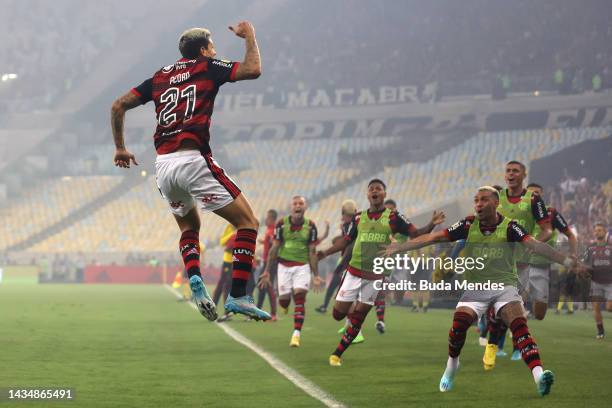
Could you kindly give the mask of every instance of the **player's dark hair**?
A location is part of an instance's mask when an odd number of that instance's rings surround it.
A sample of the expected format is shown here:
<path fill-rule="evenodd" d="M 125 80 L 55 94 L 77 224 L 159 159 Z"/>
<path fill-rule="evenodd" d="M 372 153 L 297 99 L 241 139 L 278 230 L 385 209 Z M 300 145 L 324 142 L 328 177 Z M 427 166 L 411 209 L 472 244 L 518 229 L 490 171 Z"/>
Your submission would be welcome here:
<path fill-rule="evenodd" d="M 210 31 L 204 28 L 192 28 L 185 31 L 181 36 L 179 40 L 179 49 L 182 56 L 188 59 L 195 59 L 201 56 L 200 51 L 201 47 L 208 48 L 211 34 Z"/>
<path fill-rule="evenodd" d="M 377 183 L 382 185 L 384 190 L 386 191 L 386 184 L 381 180 L 377 178 L 373 179 L 368 182 L 368 187 L 373 184 Z"/>
<path fill-rule="evenodd" d="M 496 189 L 498 191 L 500 191 L 504 188 L 501 186 L 496 184 L 496 185 L 491 186 Z"/>
<path fill-rule="evenodd" d="M 520 166 L 523 171 L 526 172 L 526 166 L 521 162 L 514 160 L 512 160 L 508 162 L 507 161 L 506 166 L 511 164 L 515 164 Z"/>
<path fill-rule="evenodd" d="M 275 220 L 276 220 L 278 216 L 278 212 L 274 209 L 269 209 L 268 211 L 268 215 L 269 215 Z"/>
<path fill-rule="evenodd" d="M 593 228 L 600 226 L 604 228 L 605 230 L 606 228 L 606 226 L 604 222 L 600 221 L 594 223 Z"/>
<path fill-rule="evenodd" d="M 542 190 L 543 191 L 544 189 L 540 184 L 536 183 L 529 183 L 527 186 L 527 188 L 538 188 Z"/>
<path fill-rule="evenodd" d="M 384 205 L 386 206 L 387 205 L 392 205 L 393 207 L 397 207 L 397 206 L 396 202 L 392 199 L 388 199 L 384 201 Z"/>

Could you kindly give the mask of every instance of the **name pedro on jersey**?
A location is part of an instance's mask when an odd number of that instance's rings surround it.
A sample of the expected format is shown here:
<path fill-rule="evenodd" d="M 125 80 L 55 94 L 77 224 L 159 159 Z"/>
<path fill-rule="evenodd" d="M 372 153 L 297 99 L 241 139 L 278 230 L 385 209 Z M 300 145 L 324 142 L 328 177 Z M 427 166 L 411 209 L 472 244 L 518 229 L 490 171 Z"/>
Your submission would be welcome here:
<path fill-rule="evenodd" d="M 169 84 L 177 84 L 181 82 L 183 82 L 190 78 L 190 72 L 188 71 L 186 72 L 180 73 L 176 75 L 170 77 L 169 82 Z"/>
<path fill-rule="evenodd" d="M 505 283 L 487 281 L 483 282 L 475 282 L 459 281 L 447 282 L 443 281 L 437 282 L 431 282 L 427 280 L 412 281 L 406 280 L 401 280 L 397 282 L 388 282 L 381 280 L 376 280 L 373 284 L 375 290 L 404 291 L 412 291 L 416 290 L 427 291 L 448 291 L 457 290 L 484 291 L 497 290 L 501 291 L 505 289 Z"/>

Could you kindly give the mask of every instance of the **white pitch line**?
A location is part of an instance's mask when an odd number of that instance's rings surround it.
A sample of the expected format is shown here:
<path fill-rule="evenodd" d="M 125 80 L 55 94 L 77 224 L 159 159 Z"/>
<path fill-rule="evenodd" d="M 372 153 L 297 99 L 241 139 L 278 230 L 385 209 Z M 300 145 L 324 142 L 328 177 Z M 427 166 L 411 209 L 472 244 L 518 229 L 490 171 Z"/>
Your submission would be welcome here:
<path fill-rule="evenodd" d="M 219 327 L 230 337 L 237 342 L 248 348 L 259 356 L 273 368 L 299 388 L 312 397 L 318 400 L 326 406 L 330 408 L 346 408 L 347 406 L 319 387 L 314 383 L 300 374 L 296 371 L 249 339 L 227 325 L 214 322 Z M 169 285 L 164 284 L 164 287 L 178 298 L 182 299 L 182 296 Z M 197 306 L 191 302 L 187 303 L 197 311 Z"/>

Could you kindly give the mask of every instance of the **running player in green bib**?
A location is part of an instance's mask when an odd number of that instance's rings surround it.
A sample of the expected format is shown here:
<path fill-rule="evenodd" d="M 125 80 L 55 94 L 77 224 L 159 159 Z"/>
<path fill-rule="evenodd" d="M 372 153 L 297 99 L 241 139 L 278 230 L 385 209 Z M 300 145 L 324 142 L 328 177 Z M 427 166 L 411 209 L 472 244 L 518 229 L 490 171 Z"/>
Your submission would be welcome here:
<path fill-rule="evenodd" d="M 345 239 L 318 253 L 320 259 L 343 250 L 352 243 L 353 247 L 346 273 L 337 296 L 333 311 L 333 317 L 339 321 L 348 316 L 349 323 L 337 348 L 329 358 L 330 365 L 339 367 L 342 363 L 341 356 L 359 333 L 362 325 L 377 296 L 378 291 L 374 282 L 384 278 L 384 274 L 374 272 L 374 262 L 382 246 L 391 242 L 390 235 L 399 234 L 413 238 L 429 232 L 438 224 L 444 221 L 444 213 L 434 212 L 432 219 L 428 225 L 422 228 L 417 228 L 396 211 L 392 211 L 384 206 L 386 195 L 386 186 L 384 182 L 378 179 L 373 179 L 368 184 L 367 196 L 370 205 L 369 209 L 356 214 L 351 227 Z"/>
<path fill-rule="evenodd" d="M 375 328 L 380 334 L 384 334 L 386 327 L 385 323 L 386 299 L 387 291 L 380 290 L 374 304 L 376 313 L 377 320 L 375 324 Z M 389 279 L 392 279 L 395 283 L 402 279 L 407 281 L 407 271 L 403 270 L 396 270 L 391 272 Z M 385 199 L 384 204 L 385 208 L 391 211 L 397 211 L 397 205 L 394 199 Z M 404 235 L 396 233 L 393 238 L 401 242 L 407 241 L 408 237 Z M 405 291 L 396 290 L 393 294 L 395 299 L 403 299 Z"/>
<path fill-rule="evenodd" d="M 541 321 L 545 316 L 548 305 L 549 287 L 551 263 L 549 259 L 543 256 L 535 254 L 528 254 L 528 266 L 521 277 L 523 282 L 528 278 L 528 283 L 522 283 L 524 289 L 528 289 L 523 295 L 524 301 L 527 296 L 533 301 L 532 311 L 535 318 Z M 577 242 L 576 237 L 561 214 L 553 207 L 546 207 L 547 217 L 550 221 L 553 231 L 546 243 L 555 248 L 559 230 L 568 237 L 569 244 L 569 253 L 577 257 Z M 491 336 L 485 349 L 483 360 L 485 370 L 490 370 L 495 367 L 498 350 L 498 339 L 504 339 L 508 329 L 497 319 L 491 325 Z M 544 190 L 539 184 L 531 183 L 527 186 L 527 192 L 524 197 L 530 193 L 537 197 L 543 197 Z M 539 237 L 542 230 L 539 223 L 535 223 L 531 235 Z M 517 361 L 521 359 L 519 350 L 515 348 L 511 359 Z M 569 274 L 575 271 L 568 271 Z"/>
<path fill-rule="evenodd" d="M 439 388 L 442 393 L 452 390 L 455 375 L 459 367 L 459 355 L 464 344 L 468 329 L 490 306 L 494 306 L 494 311 L 511 329 L 514 342 L 520 350 L 521 356 L 532 372 L 539 394 L 543 396 L 549 393 L 554 379 L 553 373 L 542 368 L 537 344 L 530 334 L 525 317 L 521 298 L 516 287 L 518 280 L 513 243 L 518 243 L 534 252 L 569 267 L 575 267 L 578 263 L 575 257 L 567 257 L 549 246 L 531 237 L 521 225 L 497 212 L 500 200 L 498 191 L 489 185 L 479 188 L 474 198 L 475 215 L 471 215 L 444 230 L 427 234 L 402 244 L 394 242 L 386 247 L 384 254 L 390 256 L 437 243 L 466 239 L 465 256 L 474 258 L 473 267 L 465 271 L 466 281 L 471 283 L 490 281 L 502 286 L 497 290 L 465 290 L 455 310 L 452 327 L 449 332 L 449 355 L 446 368 L 440 382 Z M 481 265 L 477 262 L 480 257 Z"/>
<path fill-rule="evenodd" d="M 498 210 L 500 214 L 517 221 L 531 236 L 542 242 L 548 241 L 552 234 L 552 228 L 545 204 L 539 195 L 524 188 L 524 182 L 527 176 L 526 166 L 521 162 L 513 160 L 508 162 L 505 167 L 505 181 L 508 188 L 499 190 L 500 202 Z M 515 255 L 517 262 L 517 270 L 519 278 L 518 290 L 527 305 L 530 276 L 530 272 L 528 264 L 529 255 L 524 248 L 517 248 Z M 485 350 L 484 360 L 485 368 L 495 366 L 495 354 L 490 350 Z M 496 321 L 491 324 L 491 331 L 505 334 L 506 329 L 500 321 Z M 519 350 L 514 348 L 511 360 L 520 360 L 521 358 Z M 536 314 L 541 315 L 541 305 L 534 304 L 532 308 Z M 539 231 L 536 236 L 534 230 L 537 224 Z"/>
<path fill-rule="evenodd" d="M 539 320 L 544 319 L 548 306 L 550 274 L 551 266 L 550 260 L 540 255 L 535 254 L 531 254 L 529 258 L 529 295 L 534 303 L 533 307 L 534 317 Z M 554 248 L 557 244 L 558 233 L 561 232 L 567 237 L 569 245 L 569 251 L 571 255 L 577 256 L 577 240 L 575 235 L 568 225 L 564 217 L 553 207 L 547 207 L 547 215 L 551 222 L 552 230 L 551 238 L 546 243 Z M 539 184 L 531 183 L 527 187 L 527 191 L 537 194 L 542 198 L 544 195 L 544 190 Z M 537 223 L 532 234 L 538 236 L 541 227 Z M 570 270 L 569 273 L 574 273 Z"/>
<path fill-rule="evenodd" d="M 268 256 L 268 263 L 259 280 L 259 287 L 265 287 L 269 285 L 270 267 L 278 259 L 277 279 L 278 283 L 279 304 L 286 314 L 293 295 L 294 305 L 294 328 L 290 343 L 290 347 L 300 347 L 301 333 L 305 315 L 305 308 L 306 296 L 310 287 L 312 272 L 315 289 L 321 288 L 322 281 L 318 274 L 318 264 L 315 249 L 317 242 L 317 229 L 315 223 L 305 216 L 307 206 L 306 199 L 302 196 L 296 196 L 292 197 L 290 215 L 284 217 L 276 225 L 273 243 Z"/>
<path fill-rule="evenodd" d="M 520 225 L 533 237 L 542 242 L 548 241 L 552 235 L 552 228 L 546 207 L 540 195 L 524 188 L 524 181 L 527 176 L 526 167 L 523 163 L 516 161 L 511 161 L 506 164 L 505 171 L 505 180 L 507 187 L 499 192 L 500 200 L 498 212 L 506 217 L 514 220 Z M 516 254 L 517 260 L 517 269 L 519 277 L 519 291 L 526 301 L 525 295 L 529 289 L 529 270 L 528 266 L 529 256 L 525 249 L 519 249 Z M 534 305 L 534 313 L 541 313 L 535 309 L 538 305 Z M 534 232 L 538 225 L 538 234 Z"/>

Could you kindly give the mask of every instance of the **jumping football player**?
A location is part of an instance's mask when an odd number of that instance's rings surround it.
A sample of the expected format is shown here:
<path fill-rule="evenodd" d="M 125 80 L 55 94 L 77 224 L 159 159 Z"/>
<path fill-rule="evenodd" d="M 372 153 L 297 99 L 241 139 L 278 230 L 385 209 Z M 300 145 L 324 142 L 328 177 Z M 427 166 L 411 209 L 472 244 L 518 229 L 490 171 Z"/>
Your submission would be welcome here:
<path fill-rule="evenodd" d="M 114 157 L 115 166 L 126 168 L 137 164 L 136 158 L 125 146 L 123 131 L 126 111 L 151 101 L 155 104 L 157 128 L 153 137 L 157 153 L 156 178 L 160 192 L 168 202 L 181 233 L 179 248 L 189 276 L 191 289 L 200 313 L 210 320 L 217 320 L 216 308 L 201 279 L 199 244 L 200 218 L 197 206 L 204 210 L 213 211 L 233 225 L 237 230 L 233 254 L 232 287 L 225 304 L 225 311 L 244 314 L 257 319 L 268 320 L 272 316 L 255 306 L 251 297 L 246 295 L 246 287 L 252 268 L 259 223 L 242 192 L 213 158 L 209 143 L 211 119 L 215 98 L 219 89 L 224 83 L 258 78 L 261 74 L 261 60 L 253 26 L 250 22 L 243 21 L 228 28 L 245 41 L 246 52 L 243 62 L 232 62 L 215 59 L 216 51 L 209 29 L 193 28 L 184 32 L 179 39 L 181 59 L 156 71 L 153 76 L 114 101 L 111 110 L 111 125 L 116 149 Z"/>

